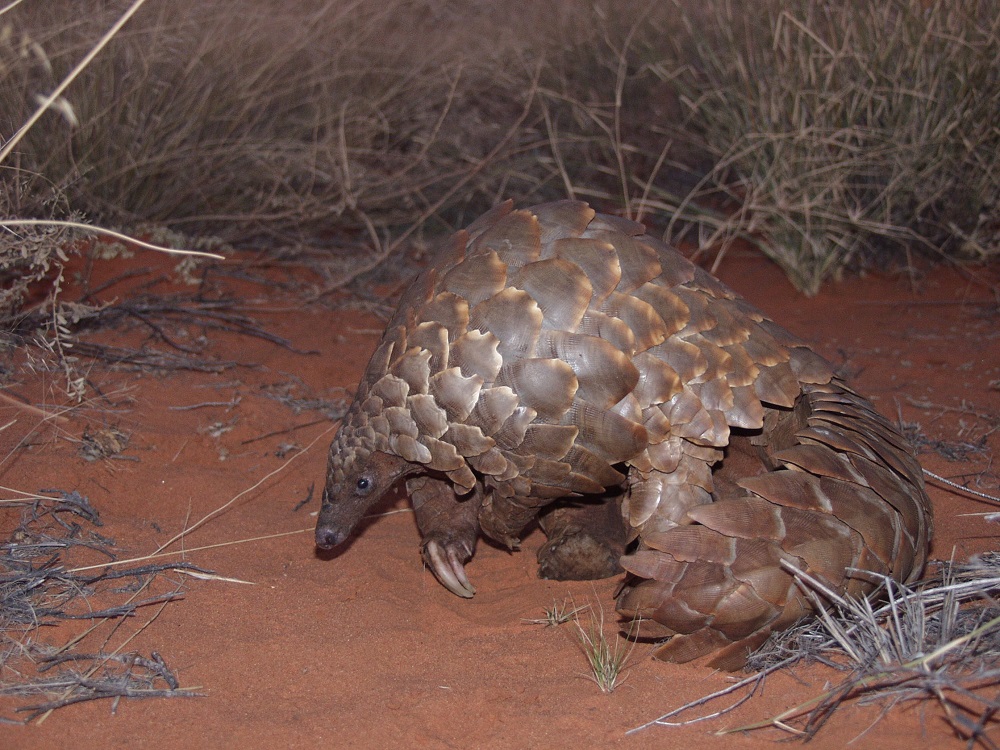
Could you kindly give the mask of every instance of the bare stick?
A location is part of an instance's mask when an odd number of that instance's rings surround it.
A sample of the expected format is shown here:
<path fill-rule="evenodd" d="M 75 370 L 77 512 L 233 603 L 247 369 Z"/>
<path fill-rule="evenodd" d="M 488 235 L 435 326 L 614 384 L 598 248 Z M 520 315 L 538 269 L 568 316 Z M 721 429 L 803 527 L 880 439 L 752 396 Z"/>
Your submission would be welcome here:
<path fill-rule="evenodd" d="M 56 414 L 48 412 L 40 408 L 7 394 L 3 389 L 0 389 L 0 400 L 10 404 L 21 410 L 34 414 L 43 418 L 43 420 L 50 421 L 65 422 L 69 420 L 66 417 Z"/>
<path fill-rule="evenodd" d="M 134 563 L 183 554 L 187 554 L 211 549 L 259 541 L 305 533 L 314 533 L 314 527 L 299 529 L 232 541 L 216 543 L 197 547 L 165 552 L 157 552 L 145 556 L 113 561 L 108 563 L 96 564 L 70 569 L 67 573 L 77 573 L 90 570 L 110 568 L 114 566 Z"/>
<path fill-rule="evenodd" d="M 0 226 L 4 227 L 23 226 L 50 226 L 79 229 L 94 233 L 111 237 L 120 241 L 130 243 L 142 248 L 173 255 L 202 257 L 219 260 L 225 260 L 225 256 L 210 252 L 169 248 L 146 242 L 112 230 L 80 222 L 61 220 L 20 219 L 0 219 Z"/>
<path fill-rule="evenodd" d="M 971 489 L 927 470 L 923 469 L 924 474 L 934 480 L 942 483 L 950 487 L 973 496 L 1000 504 L 1000 498 L 986 493 Z"/>
<path fill-rule="evenodd" d="M 135 0 L 132 4 L 119 18 L 93 48 L 42 102 L 38 108 L 0 151 L 0 163 L 2 163 L 31 128 L 40 118 L 61 96 L 68 87 L 104 48 L 110 41 L 141 7 L 147 0 Z"/>

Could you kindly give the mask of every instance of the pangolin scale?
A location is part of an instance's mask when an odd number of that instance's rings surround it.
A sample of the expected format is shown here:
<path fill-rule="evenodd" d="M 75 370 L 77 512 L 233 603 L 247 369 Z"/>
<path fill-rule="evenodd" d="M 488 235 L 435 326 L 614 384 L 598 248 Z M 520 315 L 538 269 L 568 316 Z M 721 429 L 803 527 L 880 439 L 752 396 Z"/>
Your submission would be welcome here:
<path fill-rule="evenodd" d="M 342 544 L 369 507 L 398 479 L 404 476 L 422 538 L 422 556 L 442 584 L 460 597 L 475 593 L 464 571 L 481 534 L 515 549 L 522 531 L 536 519 L 549 538 L 539 553 L 540 576 L 564 579 L 597 578 L 627 572 L 617 603 L 620 614 L 654 623 L 665 640 L 655 655 L 676 662 L 709 656 L 712 667 L 739 669 L 752 649 L 811 611 L 787 566 L 805 571 L 839 592 L 864 596 L 875 585 L 856 568 L 912 582 L 924 568 L 931 532 L 931 508 L 913 450 L 895 428 L 835 374 L 830 364 L 717 280 L 630 220 L 595 213 L 586 203 L 563 200 L 516 211 L 508 200 L 443 244 L 430 267 L 409 287 L 390 322 L 331 446 L 316 543 L 326 549 Z"/>

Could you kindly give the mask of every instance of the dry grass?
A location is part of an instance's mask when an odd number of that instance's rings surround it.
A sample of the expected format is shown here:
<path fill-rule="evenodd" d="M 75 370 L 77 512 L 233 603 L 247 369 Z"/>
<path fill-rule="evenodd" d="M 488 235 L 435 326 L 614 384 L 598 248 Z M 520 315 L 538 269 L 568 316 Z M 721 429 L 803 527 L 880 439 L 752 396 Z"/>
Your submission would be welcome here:
<path fill-rule="evenodd" d="M 522 46 L 496 30 L 489 5 L 439 2 L 304 2 L 290 6 L 230 0 L 213 4 L 149 2 L 66 92 L 63 120 L 54 112 L 24 139 L 15 165 L 22 183 L 10 201 L 15 212 L 37 207 L 56 186 L 75 209 L 111 222 L 155 221 L 188 231 L 211 232 L 232 240 L 292 244 L 351 229 L 368 237 L 376 227 L 406 225 L 484 160 L 523 110 L 537 63 Z M 81 3 L 28 3 L 7 13 L 8 32 L 0 41 L 0 59 L 12 70 L 0 86 L 1 130 L 12 133 L 28 116 L 39 93 L 49 91 L 120 12 L 114 6 L 81 14 Z M 472 203 L 476 212 L 503 192 L 532 193 L 538 180 L 508 167 L 503 188 L 499 176 L 471 182 L 456 203 Z M 510 157 L 523 145 L 521 133 L 496 160 Z"/>
<path fill-rule="evenodd" d="M 27 703 L 5 702 L 19 721 L 43 720 L 53 710 L 84 701 L 109 700 L 114 708 L 121 699 L 196 697 L 197 687 L 182 687 L 175 673 L 155 650 L 144 655 L 128 647 L 155 620 L 167 605 L 183 597 L 183 584 L 175 575 L 226 583 L 249 584 L 246 580 L 220 576 L 186 561 L 168 560 L 206 550 L 312 532 L 311 528 L 194 547 L 177 545 L 192 532 L 211 521 L 312 448 L 318 442 L 329 437 L 331 427 L 312 440 L 301 452 L 284 460 L 281 466 L 176 534 L 149 554 L 125 558 L 115 541 L 99 533 L 103 522 L 87 498 L 78 493 L 54 490 L 33 494 L 1 487 L 13 497 L 0 499 L 0 507 L 22 510 L 21 523 L 0 546 L 0 635 L 5 645 L 0 650 L 0 697 L 27 698 Z M 65 636 L 60 628 L 48 627 L 72 619 L 91 623 L 84 631 Z M 145 612 L 153 613 L 129 630 L 125 623 Z M 0 723 L 16 720 L 0 715 Z"/>
<path fill-rule="evenodd" d="M 589 605 L 576 606 L 572 600 L 567 599 L 560 603 L 554 602 L 551 606 L 544 609 L 544 616 L 540 618 L 524 619 L 523 623 L 541 625 L 545 627 L 556 627 L 574 621 L 580 613 L 589 609 Z"/>
<path fill-rule="evenodd" d="M 585 623 L 581 621 L 579 610 L 574 614 L 572 620 L 578 642 L 587 660 L 590 671 L 588 677 L 595 682 L 602 692 L 611 693 L 623 682 L 636 644 L 635 638 L 639 630 L 639 619 L 633 620 L 624 636 L 616 631 L 610 639 L 605 632 L 604 612 L 602 607 L 598 607 L 596 613 L 593 608 L 589 608 L 589 617 Z"/>
<path fill-rule="evenodd" d="M 993 121 L 1000 101 L 1000 30 L 986 0 L 925 5 L 915 1 L 828 3 L 821 0 L 771 1 L 747 10 L 723 0 L 697 10 L 656 2 L 480 3 L 469 0 L 313 0 L 288 6 L 231 0 L 210 4 L 148 0 L 22 141 L 5 164 L 0 214 L 43 218 L 77 211 L 107 224 L 157 223 L 192 234 L 214 234 L 228 241 L 287 247 L 324 247 L 335 237 L 355 255 L 382 259 L 402 229 L 427 220 L 433 234 L 462 224 L 501 197 L 514 195 L 524 202 L 568 194 L 629 213 L 697 219 L 712 247 L 740 235 L 758 242 L 807 293 L 848 264 L 904 256 L 916 247 L 975 258 L 996 255 L 1000 135 Z M 23 2 L 0 17 L 0 133 L 13 134 L 122 11 L 65 0 L 57 3 Z M 717 213 L 720 197 L 740 208 L 733 217 Z M 684 201 L 672 196 L 701 180 Z"/>
<path fill-rule="evenodd" d="M 560 603 L 553 602 L 552 606 L 545 609 L 543 618 L 523 619 L 526 624 L 554 627 L 571 623 L 574 639 L 586 658 L 589 669 L 587 677 L 595 683 L 603 693 L 610 693 L 623 683 L 638 638 L 640 621 L 634 619 L 623 634 L 617 630 L 610 638 L 605 632 L 605 620 L 603 606 L 599 605 L 595 608 L 588 604 L 578 606 L 570 598 Z M 589 613 L 587 617 L 583 617 L 584 611 Z"/>
<path fill-rule="evenodd" d="M 928 3 L 915 0 L 832 2 L 824 0 L 775 0 L 747 5 L 718 0 L 704 11 L 687 11 L 677 2 L 686 31 L 677 35 L 677 62 L 662 73 L 676 85 L 688 116 L 677 128 L 680 138 L 693 138 L 714 157 L 714 165 L 694 192 L 678 204 L 668 199 L 654 205 L 673 209 L 707 229 L 707 243 L 722 246 L 738 236 L 755 242 L 783 268 L 799 289 L 811 294 L 847 266 L 909 262 L 914 250 L 980 260 L 1000 254 L 1000 135 L 996 120 L 1000 104 L 1000 28 L 995 3 L 985 0 Z M 712 198 L 740 208 L 732 215 L 706 212 L 699 201 Z"/>

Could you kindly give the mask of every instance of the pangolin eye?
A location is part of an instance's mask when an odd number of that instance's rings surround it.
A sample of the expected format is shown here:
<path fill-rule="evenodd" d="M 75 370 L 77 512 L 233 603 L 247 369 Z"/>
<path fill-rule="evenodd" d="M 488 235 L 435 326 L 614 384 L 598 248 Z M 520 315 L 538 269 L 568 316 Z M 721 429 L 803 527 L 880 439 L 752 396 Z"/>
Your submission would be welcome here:
<path fill-rule="evenodd" d="M 366 477 L 362 477 L 357 480 L 356 485 L 356 489 L 359 493 L 366 494 L 371 490 L 372 486 L 371 480 Z"/>

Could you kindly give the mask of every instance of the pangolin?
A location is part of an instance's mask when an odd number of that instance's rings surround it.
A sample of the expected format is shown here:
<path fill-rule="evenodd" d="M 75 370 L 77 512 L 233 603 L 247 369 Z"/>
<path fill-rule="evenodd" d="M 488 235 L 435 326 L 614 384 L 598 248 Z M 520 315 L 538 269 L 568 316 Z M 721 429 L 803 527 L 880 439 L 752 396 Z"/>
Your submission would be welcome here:
<path fill-rule="evenodd" d="M 562 200 L 515 211 L 508 200 L 450 238 L 400 301 L 331 446 L 315 543 L 325 550 L 344 543 L 368 508 L 400 478 L 406 478 L 427 565 L 445 587 L 462 598 L 475 594 L 465 570 L 481 534 L 514 550 L 524 529 L 536 520 L 549 538 L 538 553 L 540 576 L 561 579 L 589 579 L 626 573 L 617 601 L 620 614 L 653 622 L 666 639 L 655 651 L 659 658 L 679 662 L 710 655 L 713 667 L 734 670 L 770 633 L 786 628 L 811 611 L 789 568 L 804 570 L 838 592 L 860 597 L 876 585 L 856 568 L 910 582 L 920 575 L 926 559 L 933 520 L 914 451 L 896 429 L 835 373 L 828 362 L 720 282 L 630 220 L 597 213 L 584 202 Z"/>

